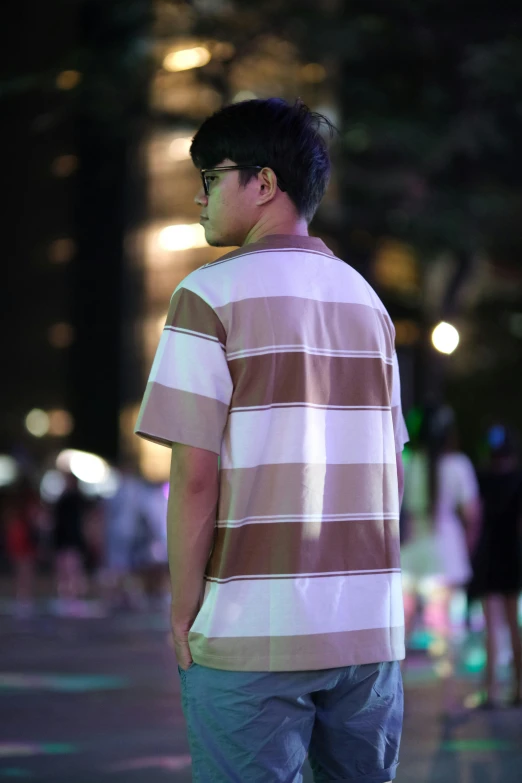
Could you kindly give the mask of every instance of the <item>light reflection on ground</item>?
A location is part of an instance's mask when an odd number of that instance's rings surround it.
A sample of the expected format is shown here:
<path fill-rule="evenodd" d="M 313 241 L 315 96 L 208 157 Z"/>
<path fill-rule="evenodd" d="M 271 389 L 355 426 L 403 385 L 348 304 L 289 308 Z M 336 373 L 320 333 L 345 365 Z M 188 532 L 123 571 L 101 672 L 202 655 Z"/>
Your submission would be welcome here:
<path fill-rule="evenodd" d="M 34 743 L 12 742 L 0 743 L 0 758 L 28 757 L 38 755 L 53 755 L 70 754 L 76 752 L 77 748 L 73 744 L 67 743 Z"/>
<path fill-rule="evenodd" d="M 111 766 L 107 771 L 116 772 L 127 771 L 150 768 L 163 769 L 173 771 L 183 769 L 191 765 L 191 759 L 190 755 L 181 755 L 177 756 L 155 756 L 131 759 Z"/>
<path fill-rule="evenodd" d="M 77 693 L 93 691 L 100 691 L 127 688 L 129 684 L 128 680 L 122 677 L 91 675 L 79 675 L 23 674 L 0 672 L 0 690 L 44 690 L 48 691 Z"/>

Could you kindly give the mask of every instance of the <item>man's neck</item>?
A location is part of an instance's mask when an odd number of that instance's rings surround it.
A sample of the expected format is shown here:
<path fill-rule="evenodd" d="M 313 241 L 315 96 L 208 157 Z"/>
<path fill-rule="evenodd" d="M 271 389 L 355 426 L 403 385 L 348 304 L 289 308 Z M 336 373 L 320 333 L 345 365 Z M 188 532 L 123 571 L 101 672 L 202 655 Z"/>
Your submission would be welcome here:
<path fill-rule="evenodd" d="M 242 246 L 248 245 L 261 240 L 266 237 L 274 235 L 284 235 L 309 236 L 307 222 L 303 219 L 296 218 L 294 219 L 282 217 L 283 218 L 261 221 L 250 230 L 245 239 Z"/>

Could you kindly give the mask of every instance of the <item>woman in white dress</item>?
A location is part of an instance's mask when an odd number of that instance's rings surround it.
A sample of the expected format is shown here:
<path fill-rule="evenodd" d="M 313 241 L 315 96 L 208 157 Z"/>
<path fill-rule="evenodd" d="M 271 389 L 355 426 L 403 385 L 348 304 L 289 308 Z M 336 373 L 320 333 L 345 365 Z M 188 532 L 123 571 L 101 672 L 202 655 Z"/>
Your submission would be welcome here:
<path fill-rule="evenodd" d="M 479 529 L 480 507 L 478 482 L 472 463 L 466 455 L 456 450 L 452 442 L 454 436 L 450 435 L 447 450 L 439 458 L 437 466 L 437 493 L 434 511 L 435 519 L 435 533 L 442 578 L 447 589 L 464 588 L 472 576 L 470 557 L 476 543 Z"/>
<path fill-rule="evenodd" d="M 453 670 L 453 652 L 450 610 L 456 591 L 464 589 L 471 577 L 470 555 L 479 531 L 480 506 L 478 483 L 473 466 L 469 458 L 459 450 L 453 415 L 449 409 L 443 407 L 424 428 L 428 435 L 430 450 L 419 448 L 413 451 L 405 466 L 405 486 L 404 509 L 409 523 L 410 533 L 402 547 L 401 556 L 403 570 L 406 630 L 407 638 L 411 633 L 418 605 L 422 603 L 425 625 L 436 637 L 430 646 L 430 652 L 437 657 L 437 669 L 442 677 L 449 678 Z M 445 697 L 445 710 L 451 709 L 452 696 Z"/>

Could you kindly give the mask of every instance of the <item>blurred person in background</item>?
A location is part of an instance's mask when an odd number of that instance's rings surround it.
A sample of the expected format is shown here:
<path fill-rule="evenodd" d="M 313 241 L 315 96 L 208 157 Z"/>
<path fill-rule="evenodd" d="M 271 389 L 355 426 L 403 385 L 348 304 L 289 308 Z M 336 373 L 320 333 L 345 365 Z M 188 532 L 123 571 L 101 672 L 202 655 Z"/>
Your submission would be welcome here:
<path fill-rule="evenodd" d="M 405 481 L 402 511 L 401 562 L 404 600 L 406 644 L 410 641 L 416 619 L 419 614 L 423 615 L 426 601 L 429 596 L 433 580 L 440 572 L 435 555 L 435 536 L 430 504 L 429 467 L 429 458 L 427 449 L 415 427 L 409 425 L 408 429 L 411 436 L 410 447 L 405 451 L 404 462 Z"/>
<path fill-rule="evenodd" d="M 449 713 L 456 707 L 451 677 L 455 663 L 455 643 L 451 620 L 451 606 L 458 592 L 463 592 L 472 575 L 471 556 L 477 541 L 480 522 L 480 504 L 478 482 L 472 462 L 459 448 L 458 434 L 452 410 L 445 406 L 433 411 L 426 411 L 418 442 L 405 466 L 405 490 L 404 507 L 407 518 L 407 534 L 401 549 L 405 603 L 405 618 L 406 634 L 411 634 L 417 612 L 421 609 L 426 627 L 436 635 L 436 643 L 430 646 L 432 653 L 439 658 L 437 669 L 448 684 L 443 691 L 444 713 Z"/>
<path fill-rule="evenodd" d="M 58 609 L 67 613 L 75 613 L 79 610 L 78 599 L 84 596 L 87 590 L 87 582 L 84 564 L 86 545 L 84 527 L 88 505 L 86 498 L 81 493 L 77 478 L 69 471 L 65 476 L 65 489 L 56 502 L 53 511 L 53 525 L 52 540 L 55 553 L 55 568 L 58 599 Z"/>
<path fill-rule="evenodd" d="M 144 482 L 135 472 L 131 464 L 123 464 L 120 470 L 118 489 L 114 495 L 103 502 L 104 520 L 104 546 L 102 576 L 102 581 L 105 593 L 105 600 L 110 609 L 141 608 L 144 604 L 143 592 L 136 570 L 135 553 L 142 523 L 143 510 Z"/>
<path fill-rule="evenodd" d="M 435 590 L 433 609 L 436 613 L 432 623 L 440 628 L 441 639 L 439 671 L 445 685 L 441 691 L 444 704 L 443 713 L 449 716 L 461 706 L 456 702 L 454 671 L 455 671 L 457 642 L 452 624 L 451 610 L 454 599 L 460 594 L 464 598 L 466 588 L 472 575 L 471 557 L 477 541 L 480 523 L 480 498 L 476 473 L 470 458 L 460 450 L 459 437 L 453 412 L 450 408 L 444 407 L 435 414 L 434 423 L 430 477 L 430 494 L 434 525 L 437 561 L 440 566 L 440 580 Z"/>
<path fill-rule="evenodd" d="M 455 590 L 464 590 L 472 576 L 471 557 L 477 543 L 480 527 L 480 498 L 477 476 L 470 458 L 460 450 L 458 433 L 452 410 L 444 408 L 439 412 L 434 444 L 435 448 L 430 484 L 431 505 L 433 514 L 438 563 L 441 564 L 441 572 L 446 594 L 444 599 L 448 609 Z M 449 610 L 444 613 L 449 619 Z"/>
<path fill-rule="evenodd" d="M 14 569 L 15 583 L 15 613 L 20 617 L 29 616 L 33 610 L 35 572 L 40 538 L 40 528 L 43 512 L 38 492 L 32 486 L 28 478 L 23 478 L 14 488 L 8 498 L 4 513 L 4 522 L 6 534 L 6 551 Z"/>
<path fill-rule="evenodd" d="M 166 521 L 167 513 L 168 485 L 144 482 L 140 520 L 141 540 L 141 546 L 137 547 L 135 554 L 140 575 L 149 607 L 159 609 L 170 606 L 170 588 L 168 562 L 167 529 Z"/>
<path fill-rule="evenodd" d="M 480 706 L 493 707 L 499 703 L 499 686 L 496 674 L 498 659 L 499 635 L 503 614 L 509 628 L 513 665 L 513 689 L 510 703 L 519 707 L 522 703 L 522 648 L 518 619 L 518 605 L 522 582 L 522 473 L 513 436 L 504 425 L 494 425 L 487 433 L 489 455 L 488 466 L 478 474 L 482 504 L 482 524 L 477 547 L 473 558 L 474 574 L 470 589 L 470 595 L 481 598 L 485 617 L 487 661 L 486 666 L 485 699 Z"/>
<path fill-rule="evenodd" d="M 151 484 L 136 473 L 132 465 L 128 464 L 121 467 L 118 489 L 114 496 L 106 500 L 103 505 L 104 517 L 104 550 L 102 580 L 106 602 L 111 609 L 141 609 L 147 606 L 160 608 L 170 602 L 166 524 L 168 489 L 165 484 Z"/>

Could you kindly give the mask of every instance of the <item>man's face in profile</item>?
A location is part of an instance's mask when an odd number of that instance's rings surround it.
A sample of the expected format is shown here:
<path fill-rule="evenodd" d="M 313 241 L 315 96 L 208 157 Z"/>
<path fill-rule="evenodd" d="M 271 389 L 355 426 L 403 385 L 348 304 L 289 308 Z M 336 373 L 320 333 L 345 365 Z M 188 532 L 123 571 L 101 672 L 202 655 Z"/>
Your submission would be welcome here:
<path fill-rule="evenodd" d="M 220 172 L 218 169 L 235 165 L 233 161 L 225 159 L 213 169 L 207 171 L 205 178 L 207 183 L 208 195 L 202 185 L 195 198 L 195 202 L 201 207 L 201 213 L 200 222 L 204 229 L 207 242 L 211 246 L 220 247 L 241 246 L 255 221 L 253 205 L 256 195 L 256 181 L 254 177 L 244 188 L 240 183 L 240 172 L 236 170 L 227 170 Z"/>

